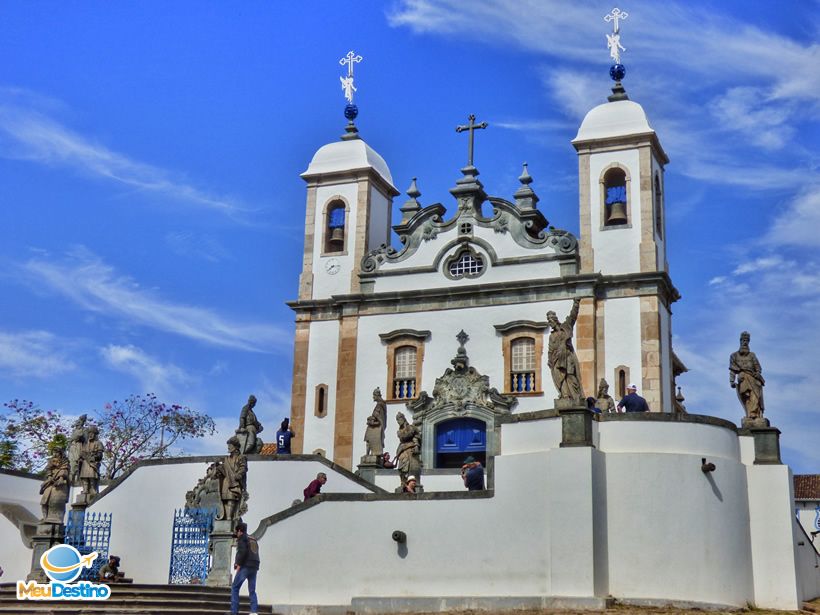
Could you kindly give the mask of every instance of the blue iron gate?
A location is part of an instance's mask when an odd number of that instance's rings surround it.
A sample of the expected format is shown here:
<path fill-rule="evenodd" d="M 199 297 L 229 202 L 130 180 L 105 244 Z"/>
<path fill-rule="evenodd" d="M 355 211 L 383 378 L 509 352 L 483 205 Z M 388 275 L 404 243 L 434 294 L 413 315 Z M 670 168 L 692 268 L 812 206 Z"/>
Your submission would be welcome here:
<path fill-rule="evenodd" d="M 112 517 L 112 513 L 100 513 L 71 510 L 69 514 L 66 529 L 65 544 L 74 546 L 83 556 L 97 551 L 97 558 L 93 561 L 92 568 L 83 568 L 79 579 L 97 581 L 99 570 L 108 560 Z"/>
<path fill-rule="evenodd" d="M 174 514 L 170 565 L 169 572 L 169 584 L 181 584 L 204 583 L 208 575 L 209 553 L 209 539 L 216 510 L 212 508 L 188 508 L 176 510 Z"/>

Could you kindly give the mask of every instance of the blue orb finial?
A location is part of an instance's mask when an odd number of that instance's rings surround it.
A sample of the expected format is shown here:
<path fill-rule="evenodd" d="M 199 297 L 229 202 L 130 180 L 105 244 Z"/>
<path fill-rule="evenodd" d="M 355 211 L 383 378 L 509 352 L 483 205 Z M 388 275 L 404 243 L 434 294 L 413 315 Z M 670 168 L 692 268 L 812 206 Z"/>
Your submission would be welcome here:
<path fill-rule="evenodd" d="M 346 105 L 344 109 L 344 114 L 345 118 L 352 122 L 358 115 L 358 107 L 354 104 L 351 103 Z"/>
<path fill-rule="evenodd" d="M 623 64 L 618 63 L 612 65 L 609 70 L 610 76 L 613 81 L 619 81 L 623 79 L 625 75 L 625 68 Z"/>

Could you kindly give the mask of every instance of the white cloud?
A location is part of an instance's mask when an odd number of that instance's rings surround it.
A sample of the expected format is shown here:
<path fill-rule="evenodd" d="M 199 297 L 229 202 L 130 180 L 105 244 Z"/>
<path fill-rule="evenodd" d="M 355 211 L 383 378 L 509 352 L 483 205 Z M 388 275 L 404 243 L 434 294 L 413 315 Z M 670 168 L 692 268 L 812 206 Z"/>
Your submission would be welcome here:
<path fill-rule="evenodd" d="M 190 383 L 192 379 L 183 369 L 172 364 L 164 364 L 140 349 L 132 345 L 124 346 L 120 345 L 110 344 L 100 349 L 100 353 L 105 361 L 111 368 L 134 377 L 140 384 L 143 393 L 154 393 L 161 398 L 166 398 L 176 397 L 175 392 L 177 386 Z"/>
<path fill-rule="evenodd" d="M 174 252 L 179 255 L 192 258 L 205 260 L 211 262 L 219 262 L 230 257 L 228 250 L 214 237 L 210 235 L 191 232 L 192 231 L 176 231 L 167 233 L 164 238 L 166 245 Z"/>
<path fill-rule="evenodd" d="M 134 160 L 70 129 L 45 113 L 35 110 L 33 106 L 44 107 L 41 97 L 23 90 L 2 88 L 0 95 L 0 155 L 53 166 L 68 167 L 90 175 L 117 182 L 136 189 L 166 196 L 235 217 L 244 211 L 230 199 L 213 195 L 158 167 Z"/>
<path fill-rule="evenodd" d="M 806 186 L 799 192 L 782 212 L 778 214 L 770 231 L 765 239 L 777 245 L 785 245 L 811 247 L 815 248 L 820 247 L 820 195 L 820 182 L 815 174 L 808 182 Z"/>
<path fill-rule="evenodd" d="M 734 269 L 733 274 L 738 275 L 759 271 L 767 270 L 776 268 L 781 270 L 788 269 L 794 266 L 795 262 L 785 260 L 780 254 L 773 254 L 759 257 L 755 259 L 741 263 Z"/>
<path fill-rule="evenodd" d="M 781 149 L 790 141 L 794 133 L 794 127 L 787 124 L 792 115 L 791 105 L 779 100 L 768 99 L 762 88 L 745 86 L 731 88 L 712 102 L 710 109 L 723 129 L 741 134 L 752 144 L 770 150 Z"/>
<path fill-rule="evenodd" d="M 207 308 L 175 303 L 143 288 L 131 278 L 118 274 L 115 269 L 84 248 L 77 248 L 64 260 L 59 262 L 40 257 L 32 258 L 19 266 L 19 270 L 26 280 L 64 296 L 85 310 L 181 336 L 211 345 L 257 352 L 288 351 L 291 344 L 291 333 L 271 324 L 247 323 L 228 319 Z"/>
<path fill-rule="evenodd" d="M 5 375 L 16 379 L 31 378 L 44 379 L 74 370 L 76 366 L 74 362 L 68 358 L 65 348 L 67 343 L 51 333 L 45 331 L 37 330 L 13 333 L 0 331 L 0 375 Z"/>

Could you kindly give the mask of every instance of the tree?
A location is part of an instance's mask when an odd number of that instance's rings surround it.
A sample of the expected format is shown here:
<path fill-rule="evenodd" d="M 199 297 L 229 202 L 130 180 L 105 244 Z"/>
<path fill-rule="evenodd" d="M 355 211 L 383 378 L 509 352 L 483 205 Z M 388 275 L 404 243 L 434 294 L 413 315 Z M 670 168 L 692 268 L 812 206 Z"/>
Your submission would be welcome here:
<path fill-rule="evenodd" d="M 215 433 L 214 420 L 209 416 L 178 404 L 167 404 L 158 400 L 154 394 L 130 396 L 121 402 L 115 400 L 94 413 L 104 450 L 102 474 L 109 479 L 115 478 L 141 459 L 161 458 L 184 454 L 183 450 L 171 448 L 179 441 L 198 438 Z M 32 402 L 16 399 L 4 404 L 6 410 L 0 417 L 0 467 L 36 472 L 43 469 L 54 446 L 67 447 L 72 422 L 53 410 L 44 410 Z"/>
<path fill-rule="evenodd" d="M 146 395 L 133 395 L 120 402 L 114 401 L 105 405 L 103 411 L 97 413 L 101 436 L 104 446 L 104 471 L 106 478 L 113 479 L 133 464 L 143 459 L 162 458 L 182 454 L 181 450 L 170 450 L 178 440 L 198 438 L 215 433 L 215 424 L 211 417 L 177 404 L 167 404 L 159 401 L 155 395 L 150 393 Z"/>
<path fill-rule="evenodd" d="M 55 411 L 42 409 L 31 401 L 15 399 L 2 405 L 7 409 L 0 417 L 0 466 L 30 472 L 39 472 L 45 467 L 51 450 L 55 443 L 64 442 L 70 425 Z"/>

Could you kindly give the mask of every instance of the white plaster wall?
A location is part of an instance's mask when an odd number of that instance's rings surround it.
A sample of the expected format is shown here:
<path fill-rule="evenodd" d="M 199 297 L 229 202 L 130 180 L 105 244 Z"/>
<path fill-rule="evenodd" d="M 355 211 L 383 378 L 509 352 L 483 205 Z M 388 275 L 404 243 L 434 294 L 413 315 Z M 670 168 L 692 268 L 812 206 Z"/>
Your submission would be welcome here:
<path fill-rule="evenodd" d="M 613 275 L 640 271 L 639 249 L 641 224 L 640 215 L 640 191 L 639 154 L 637 149 L 615 151 L 590 154 L 590 184 L 591 236 L 594 253 L 594 270 L 607 275 Z M 615 161 L 628 169 L 628 174 L 631 179 L 628 196 L 631 214 L 630 228 L 622 228 L 601 230 L 602 224 L 601 186 L 600 181 L 603 169 Z"/>
<path fill-rule="evenodd" d="M 454 474 L 428 474 L 422 473 L 421 481 L 425 492 L 441 492 L 445 491 L 454 492 L 460 492 L 467 491 L 460 476 L 460 472 L 457 469 Z M 376 478 L 376 485 L 391 493 L 400 485 L 400 479 L 397 471 L 393 474 L 379 474 Z M 485 474 L 485 484 L 486 482 L 486 472 Z"/>
<path fill-rule="evenodd" d="M 560 418 L 553 420 L 529 421 L 503 424 L 500 442 L 501 454 L 510 455 L 535 452 L 550 449 L 558 448 L 562 439 Z"/>
<path fill-rule="evenodd" d="M 351 274 L 354 264 L 354 249 L 356 222 L 358 213 L 357 208 L 358 182 L 352 182 L 344 184 L 323 185 L 317 186 L 316 197 L 315 234 L 314 239 L 313 260 L 314 264 L 313 268 L 314 276 L 313 299 L 327 298 L 335 294 L 349 293 L 351 285 Z M 339 196 L 348 202 L 349 209 L 346 214 L 346 254 L 321 256 L 324 243 L 325 220 L 324 211 L 328 202 Z M 338 260 L 340 264 L 340 270 L 334 275 L 328 274 L 325 268 L 327 261 L 331 258 Z"/>
<path fill-rule="evenodd" d="M 675 394 L 672 384 L 671 331 L 670 333 L 671 321 L 671 317 L 669 312 L 663 304 L 659 302 L 660 330 L 660 350 L 661 384 L 662 390 L 663 408 L 657 409 L 664 412 L 672 412 L 672 400 Z"/>
<path fill-rule="evenodd" d="M 339 332 L 339 322 L 334 321 L 314 321 L 310 323 L 306 384 L 305 419 L 303 450 L 306 454 L 318 449 L 325 449 L 327 458 L 333 459 L 334 430 Z M 320 384 L 327 384 L 327 414 L 322 418 L 315 416 L 315 387 Z"/>
<path fill-rule="evenodd" d="M 798 611 L 801 605 L 800 592 L 796 582 L 798 574 L 794 536 L 793 479 L 790 469 L 784 465 L 747 465 L 747 473 L 751 544 L 754 578 L 754 603 L 756 607 Z"/>
<path fill-rule="evenodd" d="M 811 542 L 811 538 L 796 520 L 793 524 L 794 540 L 796 547 L 796 553 L 800 590 L 799 594 L 802 601 L 809 601 L 820 596 L 820 554 Z"/>
<path fill-rule="evenodd" d="M 471 364 L 480 373 L 489 377 L 490 386 L 503 391 L 506 378 L 502 347 L 502 337 L 492 326 L 520 319 L 543 321 L 548 310 L 555 310 L 562 321 L 566 317 L 572 305 L 570 300 L 425 312 L 364 316 L 359 319 L 357 355 L 357 371 L 354 420 L 353 460 L 355 464 L 365 451 L 363 439 L 366 420 L 373 410 L 372 392 L 375 387 L 387 388 L 386 346 L 380 341 L 379 334 L 402 328 L 432 331 L 425 346 L 420 389 L 432 393 L 436 378 L 441 377 L 459 348 L 455 335 L 463 328 L 470 338 L 465 347 Z M 520 397 L 514 412 L 541 410 L 553 406 L 553 401 L 557 396 L 547 365 L 545 340 L 542 361 L 542 381 L 543 395 L 535 397 Z M 410 418 L 404 403 L 389 403 L 385 447 L 392 456 L 398 445 L 396 415 L 401 410 Z"/>
<path fill-rule="evenodd" d="M 447 255 L 439 262 L 438 270 L 434 272 L 406 273 L 398 275 L 375 278 L 374 292 L 386 292 L 416 289 L 443 288 L 473 285 L 477 283 L 484 284 L 541 278 L 546 279 L 560 277 L 560 264 L 556 261 L 549 261 L 508 264 L 493 266 L 487 252 L 481 245 L 473 243 L 471 245 L 476 252 L 481 255 L 485 265 L 484 273 L 479 278 L 465 278 L 454 280 L 444 275 L 443 270 L 448 258 L 461 249 L 463 243 L 453 247 L 447 251 Z M 408 260 L 397 264 L 403 268 L 412 266 Z M 432 260 L 420 265 L 432 265 Z M 399 270 L 399 266 L 394 266 L 393 270 Z"/>
<path fill-rule="evenodd" d="M 195 462 L 144 466 L 137 469 L 119 485 L 88 508 L 92 512 L 109 512 L 113 514 L 109 553 L 121 556 L 124 571 L 138 583 L 167 583 L 170 560 L 171 539 L 174 510 L 184 507 L 186 493 L 204 476 L 209 463 Z M 325 472 L 329 480 L 323 488 L 325 492 L 361 493 L 368 492 L 365 488 L 318 462 L 274 460 L 250 460 L 248 474 L 248 511 L 244 518 L 253 532 L 261 519 L 289 507 L 294 499 L 303 499 L 303 490 L 318 472 Z"/>
<path fill-rule="evenodd" d="M 31 564 L 32 550 L 24 544 L 18 526 L 0 513 L 0 565 L 5 573 L 0 582 L 13 582 L 19 579 L 25 579 L 29 572 Z M 21 506 L 33 516 L 35 521 L 40 519 L 41 513 L 39 489 L 42 481 L 38 479 L 0 473 L 0 506 L 7 505 L 14 507 Z"/>
<path fill-rule="evenodd" d="M 605 349 L 605 376 L 610 385 L 610 389 L 617 398 L 617 380 L 615 376 L 615 368 L 622 364 L 630 368 L 630 380 L 638 385 L 640 395 L 642 386 L 641 336 L 640 319 L 640 298 L 636 297 L 607 299 L 604 311 Z"/>
<path fill-rule="evenodd" d="M 716 471 L 705 476 L 701 470 L 701 451 L 696 448 L 688 454 L 665 453 L 606 453 L 606 520 L 608 531 L 609 592 L 617 598 L 681 600 L 745 606 L 753 594 L 749 542 L 749 514 L 746 496 L 745 466 L 730 458 L 730 451 L 725 451 Z M 664 450 L 664 441 L 650 429 L 643 430 L 646 440 L 653 439 L 657 449 Z"/>
<path fill-rule="evenodd" d="M 714 425 L 690 423 L 606 421 L 597 423 L 599 437 L 598 446 L 601 451 L 607 453 L 656 453 L 700 455 L 720 465 L 717 459 L 739 463 L 740 450 L 737 437 L 728 429 Z M 697 467 L 700 471 L 700 456 L 697 460 Z"/>
<path fill-rule="evenodd" d="M 370 186 L 370 208 L 368 238 L 368 242 L 365 248 L 365 253 L 378 247 L 382 243 L 390 244 L 391 200 L 389 200 L 380 192 L 375 187 Z"/>

